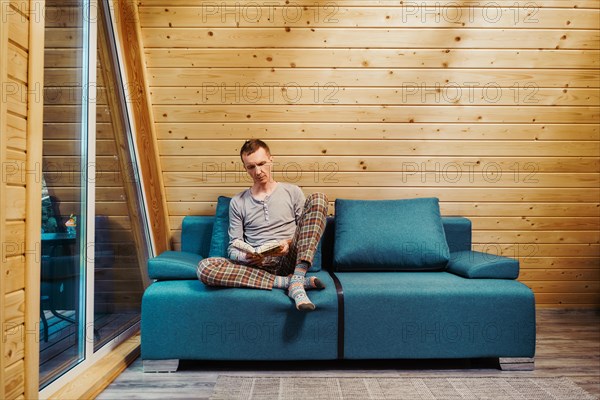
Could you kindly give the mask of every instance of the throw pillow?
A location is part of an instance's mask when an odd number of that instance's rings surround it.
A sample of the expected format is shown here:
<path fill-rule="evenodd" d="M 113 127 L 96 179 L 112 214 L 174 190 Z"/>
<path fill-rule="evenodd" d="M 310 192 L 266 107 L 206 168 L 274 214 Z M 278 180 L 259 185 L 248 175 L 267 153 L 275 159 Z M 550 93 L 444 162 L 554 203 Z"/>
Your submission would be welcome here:
<path fill-rule="evenodd" d="M 385 271 L 443 270 L 449 261 L 449 249 L 447 244 L 439 208 L 438 198 L 421 198 L 401 200 L 353 200 L 337 199 L 335 204 L 336 222 L 334 249 L 334 266 L 337 271 L 370 271 L 374 270 Z"/>

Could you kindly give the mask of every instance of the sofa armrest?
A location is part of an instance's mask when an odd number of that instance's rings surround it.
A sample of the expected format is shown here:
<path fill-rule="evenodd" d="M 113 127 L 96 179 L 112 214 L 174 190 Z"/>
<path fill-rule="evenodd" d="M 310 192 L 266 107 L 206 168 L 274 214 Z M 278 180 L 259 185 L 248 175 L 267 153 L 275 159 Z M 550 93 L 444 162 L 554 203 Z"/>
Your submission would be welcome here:
<path fill-rule="evenodd" d="M 148 272 L 150 279 L 167 280 L 181 280 L 198 279 L 196 273 L 199 262 L 204 258 L 202 256 L 194 253 L 179 251 L 165 251 L 158 256 L 148 260 Z"/>
<path fill-rule="evenodd" d="M 519 276 L 519 261 L 511 258 L 485 253 L 473 251 L 461 251 L 451 253 L 447 267 L 447 271 L 466 278 L 515 279 Z"/>

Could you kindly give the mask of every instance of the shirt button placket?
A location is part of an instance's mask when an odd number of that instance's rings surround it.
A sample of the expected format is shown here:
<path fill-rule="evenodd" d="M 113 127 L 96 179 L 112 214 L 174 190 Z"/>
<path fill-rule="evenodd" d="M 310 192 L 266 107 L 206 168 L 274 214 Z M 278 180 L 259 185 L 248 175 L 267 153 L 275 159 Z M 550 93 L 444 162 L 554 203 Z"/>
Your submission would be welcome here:
<path fill-rule="evenodd" d="M 267 221 L 269 221 L 269 212 L 267 203 L 264 200 L 263 202 L 263 208 L 266 222 Z"/>

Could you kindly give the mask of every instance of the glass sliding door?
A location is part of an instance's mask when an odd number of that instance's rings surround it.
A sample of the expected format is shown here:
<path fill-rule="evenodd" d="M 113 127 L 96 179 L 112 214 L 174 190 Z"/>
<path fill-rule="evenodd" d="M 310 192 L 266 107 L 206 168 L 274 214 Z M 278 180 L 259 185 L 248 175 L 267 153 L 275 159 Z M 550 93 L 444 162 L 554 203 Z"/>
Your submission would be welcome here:
<path fill-rule="evenodd" d="M 95 231 L 94 324 L 97 331 L 94 342 L 94 351 L 140 320 L 141 300 L 145 284 L 142 277 L 149 250 L 147 244 L 143 210 L 135 159 L 127 117 L 126 102 L 132 98 L 127 98 L 120 76 L 115 43 L 110 21 L 110 11 L 99 4 L 98 30 L 97 78 L 96 172 Z"/>
<path fill-rule="evenodd" d="M 42 245 L 40 315 L 40 398 L 51 395 L 66 382 L 105 355 L 139 328 L 140 311 L 142 292 L 149 282 L 145 267 L 151 248 L 128 109 L 131 94 L 122 81 L 117 48 L 108 2 L 91 0 L 45 0 L 45 69 L 44 98 L 42 231 L 41 238 Z"/>
<path fill-rule="evenodd" d="M 89 18 L 85 17 L 86 6 L 83 0 L 47 0 L 45 10 L 45 66 L 44 115 L 42 224 L 41 241 L 42 245 L 40 313 L 40 386 L 44 387 L 85 358 L 86 337 L 85 328 L 86 246 L 87 147 L 88 113 L 87 94 L 88 84 L 87 44 L 89 29 Z"/>

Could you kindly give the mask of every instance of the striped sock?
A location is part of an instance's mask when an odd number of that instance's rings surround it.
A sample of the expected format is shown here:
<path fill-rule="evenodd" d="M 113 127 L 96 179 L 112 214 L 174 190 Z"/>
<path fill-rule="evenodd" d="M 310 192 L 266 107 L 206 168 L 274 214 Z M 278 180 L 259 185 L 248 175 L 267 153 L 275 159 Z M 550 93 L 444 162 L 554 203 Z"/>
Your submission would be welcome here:
<path fill-rule="evenodd" d="M 306 293 L 304 286 L 304 278 L 309 266 L 307 263 L 302 262 L 297 265 L 295 269 L 288 288 L 288 296 L 294 300 L 297 309 L 303 311 L 311 311 L 315 309 L 315 305 L 311 302 Z"/>
<path fill-rule="evenodd" d="M 303 283 L 305 290 L 318 289 L 323 289 L 327 286 L 318 278 L 314 276 L 306 277 L 306 275 L 303 279 Z M 292 275 L 286 276 L 276 276 L 274 281 L 273 288 L 288 289 Z"/>

